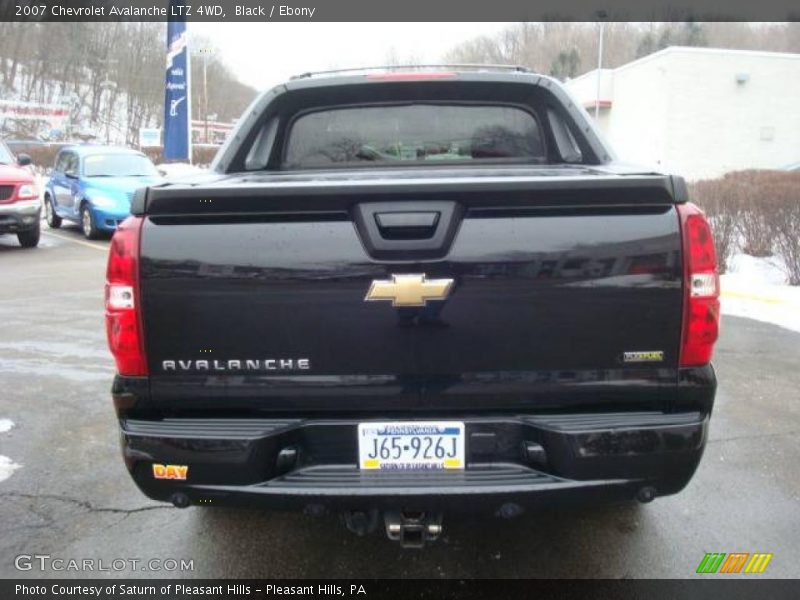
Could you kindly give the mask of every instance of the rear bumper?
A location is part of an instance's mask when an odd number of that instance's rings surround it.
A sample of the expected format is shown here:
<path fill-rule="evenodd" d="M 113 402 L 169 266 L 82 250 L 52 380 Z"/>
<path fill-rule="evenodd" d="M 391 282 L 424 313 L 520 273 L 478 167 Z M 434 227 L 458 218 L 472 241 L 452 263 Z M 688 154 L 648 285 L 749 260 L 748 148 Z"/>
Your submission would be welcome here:
<path fill-rule="evenodd" d="M 185 494 L 192 504 L 259 506 L 281 509 L 334 508 L 348 509 L 459 510 L 495 510 L 510 503 L 525 507 L 582 502 L 595 502 L 632 499 L 644 488 L 651 488 L 655 495 L 673 494 L 683 488 L 693 475 L 704 449 L 709 414 L 643 412 L 461 418 L 466 424 L 467 469 L 456 472 L 361 472 L 357 467 L 356 420 L 254 419 L 172 419 L 156 420 L 120 419 L 122 444 L 127 467 L 140 489 L 152 499 L 170 501 L 176 493 Z M 154 479 L 152 463 L 189 466 L 186 481 Z"/>
<path fill-rule="evenodd" d="M 6 204 L 0 204 L 0 233 L 15 233 L 27 231 L 36 228 L 39 224 L 41 209 L 41 202 L 38 200 L 24 200 Z"/>

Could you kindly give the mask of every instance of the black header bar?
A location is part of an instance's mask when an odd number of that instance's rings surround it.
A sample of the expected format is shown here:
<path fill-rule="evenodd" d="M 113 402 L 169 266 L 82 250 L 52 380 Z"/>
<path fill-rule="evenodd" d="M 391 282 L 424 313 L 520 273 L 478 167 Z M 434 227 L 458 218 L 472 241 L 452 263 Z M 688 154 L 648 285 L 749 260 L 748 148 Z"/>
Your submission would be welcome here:
<path fill-rule="evenodd" d="M 659 580 L 431 580 L 413 579 L 379 580 L 218 580 L 200 579 L 194 580 L 50 579 L 0 580 L 0 597 L 4 600 L 85 600 L 93 598 L 103 600 L 264 600 L 276 598 L 301 598 L 362 600 L 380 600 L 387 598 L 446 600 L 469 600 L 499 598 L 510 600 L 538 598 L 581 599 L 601 598 L 607 600 L 634 598 L 684 600 L 722 598 L 729 600 L 760 599 L 781 600 L 798 598 L 800 587 L 797 580 L 744 579 L 733 576 L 727 579 Z"/>
<path fill-rule="evenodd" d="M 266 0 L 176 0 L 171 8 L 169 0 L 0 0 L 0 21 L 57 21 L 68 22 L 105 21 L 165 21 L 171 18 L 184 18 L 189 21 L 228 22 L 326 22 L 413 21 L 454 22 L 561 21 L 800 21 L 800 5 L 794 0 L 626 0 L 398 0 L 389 1 L 369 0 L 290 0 L 286 2 Z"/>

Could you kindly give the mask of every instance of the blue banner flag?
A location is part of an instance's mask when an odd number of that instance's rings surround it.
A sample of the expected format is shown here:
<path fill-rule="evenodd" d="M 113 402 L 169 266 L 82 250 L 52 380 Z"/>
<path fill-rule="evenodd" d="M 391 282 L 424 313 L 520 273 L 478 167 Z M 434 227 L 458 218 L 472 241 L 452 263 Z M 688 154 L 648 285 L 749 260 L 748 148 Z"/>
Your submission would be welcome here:
<path fill-rule="evenodd" d="M 191 162 L 191 114 L 190 63 L 188 41 L 185 21 L 172 20 L 168 21 L 164 126 L 164 158 L 168 160 L 185 160 Z"/>

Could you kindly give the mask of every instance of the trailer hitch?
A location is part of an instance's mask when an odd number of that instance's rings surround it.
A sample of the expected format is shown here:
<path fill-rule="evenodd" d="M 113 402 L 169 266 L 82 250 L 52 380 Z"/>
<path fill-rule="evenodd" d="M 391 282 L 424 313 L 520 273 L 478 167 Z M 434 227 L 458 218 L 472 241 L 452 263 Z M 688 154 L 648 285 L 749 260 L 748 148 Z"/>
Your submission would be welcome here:
<path fill-rule="evenodd" d="M 384 515 L 385 527 L 387 536 L 390 540 L 399 542 L 403 548 L 423 548 L 428 543 L 435 541 L 440 535 L 442 531 L 442 514 L 422 511 L 386 511 Z"/>

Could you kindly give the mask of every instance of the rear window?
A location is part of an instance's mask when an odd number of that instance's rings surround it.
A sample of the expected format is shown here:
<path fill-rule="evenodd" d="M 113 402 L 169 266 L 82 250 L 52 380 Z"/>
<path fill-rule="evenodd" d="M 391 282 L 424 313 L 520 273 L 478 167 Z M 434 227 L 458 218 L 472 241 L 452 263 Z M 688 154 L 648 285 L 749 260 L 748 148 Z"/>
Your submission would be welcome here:
<path fill-rule="evenodd" d="M 290 130 L 283 162 L 284 169 L 296 169 L 350 165 L 367 166 L 371 163 L 380 166 L 397 163 L 444 161 L 463 162 L 482 160 L 500 160 L 514 162 L 545 162 L 545 151 L 537 119 L 530 113 L 514 106 L 480 105 L 409 104 L 400 106 L 369 106 L 328 109 L 302 115 L 295 120 Z"/>

